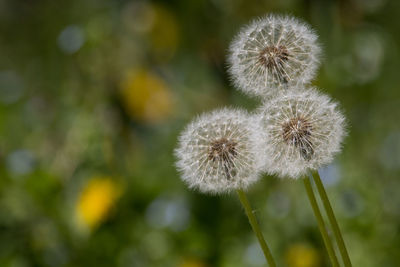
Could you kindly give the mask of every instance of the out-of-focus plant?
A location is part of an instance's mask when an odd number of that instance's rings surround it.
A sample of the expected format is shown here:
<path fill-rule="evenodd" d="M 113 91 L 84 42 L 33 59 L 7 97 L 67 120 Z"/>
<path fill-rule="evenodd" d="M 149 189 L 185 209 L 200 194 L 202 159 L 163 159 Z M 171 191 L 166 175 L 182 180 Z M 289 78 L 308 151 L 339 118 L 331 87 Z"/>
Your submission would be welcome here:
<path fill-rule="evenodd" d="M 294 244 L 289 247 L 285 254 L 285 259 L 288 265 L 288 267 L 316 267 L 321 266 L 320 263 L 320 257 L 318 251 L 314 248 L 306 244 L 298 243 L 299 244 Z"/>
<path fill-rule="evenodd" d="M 145 123 L 156 123 L 166 119 L 173 114 L 174 106 L 173 96 L 172 93 L 165 82 L 159 77 L 148 70 L 142 69 L 133 69 L 127 71 L 125 77 L 121 83 L 121 97 L 127 112 L 132 118 Z"/>
<path fill-rule="evenodd" d="M 75 209 L 77 218 L 79 225 L 92 230 L 95 228 L 105 220 L 121 194 L 121 187 L 110 177 L 95 177 L 91 178 L 81 191 L 77 200 Z"/>

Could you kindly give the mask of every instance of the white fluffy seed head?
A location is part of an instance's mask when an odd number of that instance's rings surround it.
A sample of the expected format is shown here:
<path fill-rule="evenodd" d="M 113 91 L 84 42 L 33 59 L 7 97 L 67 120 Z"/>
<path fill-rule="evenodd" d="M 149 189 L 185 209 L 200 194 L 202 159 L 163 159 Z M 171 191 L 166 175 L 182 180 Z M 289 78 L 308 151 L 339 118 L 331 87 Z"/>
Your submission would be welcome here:
<path fill-rule="evenodd" d="M 322 165 L 327 164 L 332 161 L 334 155 L 341 150 L 341 145 L 345 132 L 345 121 L 344 117 L 338 109 L 337 104 L 331 100 L 328 96 L 319 93 L 314 89 L 307 89 L 299 88 L 296 90 L 279 94 L 274 98 L 264 103 L 255 116 L 263 132 L 260 142 L 260 146 L 263 150 L 264 162 L 265 171 L 271 174 L 276 174 L 283 177 L 288 176 L 292 178 L 299 178 L 307 173 L 308 169 L 316 170 Z"/>
<path fill-rule="evenodd" d="M 229 109 L 225 108 L 206 114 L 201 115 L 189 124 L 180 136 L 178 146 L 175 152 L 177 160 L 176 165 L 181 174 L 182 180 L 186 182 L 190 188 L 195 188 L 200 190 L 201 192 L 214 194 L 227 192 L 237 189 L 245 189 L 250 185 L 258 180 L 262 165 L 261 158 L 259 157 L 260 151 L 257 146 L 258 135 L 261 131 L 257 131 L 251 118 L 245 111 Z"/>
<path fill-rule="evenodd" d="M 230 65 L 229 71 L 234 84 L 240 89 L 246 93 L 256 96 L 269 97 L 273 95 L 283 88 L 293 88 L 293 85 L 309 83 L 314 76 L 319 65 L 319 58 L 321 51 L 320 47 L 317 42 L 317 36 L 311 28 L 306 24 L 294 18 L 287 16 L 269 15 L 256 20 L 244 27 L 234 39 L 230 47 L 229 65 Z"/>

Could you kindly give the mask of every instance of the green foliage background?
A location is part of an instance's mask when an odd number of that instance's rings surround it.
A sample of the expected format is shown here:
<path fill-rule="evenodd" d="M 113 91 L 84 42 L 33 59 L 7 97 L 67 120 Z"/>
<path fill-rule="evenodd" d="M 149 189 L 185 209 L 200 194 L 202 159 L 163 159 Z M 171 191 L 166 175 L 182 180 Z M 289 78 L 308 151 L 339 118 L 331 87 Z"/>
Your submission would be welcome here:
<path fill-rule="evenodd" d="M 400 179 L 400 102 L 399 83 L 400 1 L 387 0 L 318 1 L 314 0 L 253 1 L 235 0 L 186 1 L 25 0 L 1 0 L 0 8 L 0 266 L 249 266 L 262 266 L 265 262 L 236 195 L 208 196 L 186 189 L 175 169 L 173 153 L 179 131 L 197 114 L 225 106 L 238 106 L 253 109 L 258 103 L 233 89 L 226 72 L 226 56 L 230 41 L 242 25 L 254 18 L 272 12 L 292 14 L 310 23 L 319 35 L 324 52 L 322 66 L 314 83 L 339 102 L 348 120 L 349 134 L 337 160 L 321 172 L 345 239 L 354 266 L 400 266 Z M 328 259 L 301 182 L 270 177 L 265 178 L 249 192 L 249 196 L 279 266 L 328 266 Z M 108 176 L 122 188 L 120 196 L 95 227 L 84 229 L 76 224 L 77 203 L 88 181 L 98 176 Z M 142 83 L 129 80 L 128 73 L 137 70 L 148 74 Z M 152 86 L 161 88 L 162 96 L 152 103 Z M 311 259 L 307 264 L 304 254 L 294 253 L 298 247 L 305 249 Z M 123 95 L 122 90 L 136 90 L 134 95 Z M 155 84 L 146 83 L 147 79 L 156 80 Z"/>

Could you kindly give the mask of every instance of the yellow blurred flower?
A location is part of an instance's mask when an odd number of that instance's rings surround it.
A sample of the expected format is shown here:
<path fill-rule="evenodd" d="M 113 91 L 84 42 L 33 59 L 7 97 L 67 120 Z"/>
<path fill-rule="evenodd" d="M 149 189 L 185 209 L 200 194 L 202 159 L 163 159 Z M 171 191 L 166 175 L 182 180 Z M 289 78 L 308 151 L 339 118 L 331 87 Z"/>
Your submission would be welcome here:
<path fill-rule="evenodd" d="M 182 262 L 182 263 L 177 266 L 182 267 L 205 267 L 208 266 L 204 263 L 200 261 L 193 259 L 187 259 Z"/>
<path fill-rule="evenodd" d="M 133 118 L 142 122 L 153 123 L 159 122 L 167 118 L 172 113 L 173 107 L 173 99 L 172 94 L 166 84 L 161 78 L 150 72 L 143 69 L 137 70 L 129 70 L 121 84 L 121 96 L 127 113 Z"/>
<path fill-rule="evenodd" d="M 161 5 L 152 3 L 147 1 L 131 1 L 123 8 L 121 16 L 124 24 L 128 30 L 141 35 L 141 37 L 146 41 L 146 45 L 154 59 L 163 61 L 168 60 L 173 56 L 177 48 L 179 41 L 179 25 L 173 12 Z"/>
<path fill-rule="evenodd" d="M 150 39 L 155 52 L 163 55 L 167 57 L 172 56 L 176 49 L 179 40 L 178 25 L 174 15 L 167 9 L 161 6 L 154 6 L 155 15 L 155 19 L 152 27 L 150 33 Z"/>
<path fill-rule="evenodd" d="M 320 266 L 320 258 L 318 252 L 313 248 L 305 244 L 296 244 L 292 246 L 291 246 L 286 253 L 286 260 L 289 267 L 316 267 Z"/>
<path fill-rule="evenodd" d="M 76 212 L 79 223 L 80 223 L 92 229 L 101 223 L 108 215 L 110 210 L 116 201 L 119 197 L 121 192 L 120 187 L 115 183 L 111 177 L 94 177 L 88 182 L 79 197 L 76 206 Z"/>

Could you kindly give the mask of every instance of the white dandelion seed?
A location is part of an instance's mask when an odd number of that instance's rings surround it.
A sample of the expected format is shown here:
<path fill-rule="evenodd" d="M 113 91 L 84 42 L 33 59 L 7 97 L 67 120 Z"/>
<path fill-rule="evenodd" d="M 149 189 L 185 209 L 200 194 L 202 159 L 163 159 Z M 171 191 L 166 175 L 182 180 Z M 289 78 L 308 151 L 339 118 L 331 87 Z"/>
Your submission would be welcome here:
<path fill-rule="evenodd" d="M 177 161 L 176 165 L 182 175 L 182 179 L 188 184 L 190 188 L 196 188 L 205 193 L 221 193 L 231 191 L 235 189 L 245 189 L 254 182 L 258 180 L 262 165 L 260 157 L 258 157 L 259 151 L 256 145 L 257 135 L 261 131 L 256 131 L 253 123 L 251 123 L 251 118 L 245 111 L 228 109 L 226 108 L 202 115 L 190 123 L 182 133 L 179 139 L 178 147 L 175 151 Z"/>
<path fill-rule="evenodd" d="M 268 173 L 295 178 L 305 175 L 308 169 L 316 170 L 322 165 L 327 164 L 332 161 L 334 155 L 340 151 L 343 138 L 345 134 L 345 121 L 344 117 L 338 109 L 337 104 L 331 100 L 328 96 L 319 93 L 314 89 L 308 89 L 298 88 L 298 90 L 292 90 L 290 93 L 280 94 L 273 99 L 266 101 L 255 116 L 258 120 L 263 132 L 263 136 L 260 141 L 260 145 L 263 150 L 265 169 Z"/>
<path fill-rule="evenodd" d="M 283 16 L 269 15 L 254 21 L 244 27 L 234 39 L 230 47 L 230 51 L 229 62 L 230 66 L 229 71 L 234 84 L 240 89 L 246 93 L 257 96 L 268 97 L 273 95 L 278 91 L 283 89 L 294 88 L 292 85 L 308 83 L 314 76 L 319 65 L 319 58 L 321 50 L 317 42 L 317 36 L 314 32 L 307 24 L 289 16 Z"/>

